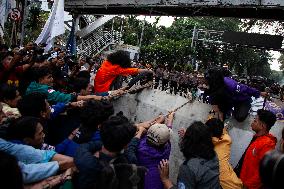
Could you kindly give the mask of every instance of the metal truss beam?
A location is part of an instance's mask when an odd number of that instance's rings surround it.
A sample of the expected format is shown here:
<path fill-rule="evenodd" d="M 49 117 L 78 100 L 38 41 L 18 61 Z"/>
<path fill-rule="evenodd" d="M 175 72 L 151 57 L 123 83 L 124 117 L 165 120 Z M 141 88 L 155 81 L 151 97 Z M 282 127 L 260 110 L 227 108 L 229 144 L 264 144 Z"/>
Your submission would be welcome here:
<path fill-rule="evenodd" d="M 155 15 L 170 16 L 168 15 L 179 16 L 206 16 L 227 17 L 250 18 L 265 19 L 284 20 L 284 0 L 65 0 L 65 9 L 76 14 L 120 14 Z"/>

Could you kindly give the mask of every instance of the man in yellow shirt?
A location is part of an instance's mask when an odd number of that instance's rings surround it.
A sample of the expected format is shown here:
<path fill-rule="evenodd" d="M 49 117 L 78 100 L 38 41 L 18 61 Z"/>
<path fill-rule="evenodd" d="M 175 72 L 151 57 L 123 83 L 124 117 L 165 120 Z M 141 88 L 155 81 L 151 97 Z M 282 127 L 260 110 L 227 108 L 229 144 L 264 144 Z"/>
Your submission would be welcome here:
<path fill-rule="evenodd" d="M 212 136 L 212 141 L 214 145 L 214 149 L 218 157 L 219 161 L 219 168 L 220 176 L 219 174 L 220 183 L 223 189 L 242 189 L 243 185 L 242 181 L 238 178 L 231 165 L 229 162 L 230 158 L 231 145 L 232 143 L 231 138 L 224 127 L 224 125 L 222 121 L 218 119 L 214 118 L 210 118 L 206 123 L 210 132 Z"/>

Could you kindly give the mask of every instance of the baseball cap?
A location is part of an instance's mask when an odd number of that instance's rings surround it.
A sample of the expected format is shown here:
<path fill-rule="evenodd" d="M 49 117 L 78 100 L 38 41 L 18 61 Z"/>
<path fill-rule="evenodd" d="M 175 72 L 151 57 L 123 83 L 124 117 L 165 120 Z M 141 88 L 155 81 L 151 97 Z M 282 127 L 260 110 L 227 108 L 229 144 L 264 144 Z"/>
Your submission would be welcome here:
<path fill-rule="evenodd" d="M 147 141 L 156 146 L 160 146 L 166 143 L 170 138 L 170 129 L 164 124 L 154 124 L 154 125 L 150 127 L 147 133 Z"/>

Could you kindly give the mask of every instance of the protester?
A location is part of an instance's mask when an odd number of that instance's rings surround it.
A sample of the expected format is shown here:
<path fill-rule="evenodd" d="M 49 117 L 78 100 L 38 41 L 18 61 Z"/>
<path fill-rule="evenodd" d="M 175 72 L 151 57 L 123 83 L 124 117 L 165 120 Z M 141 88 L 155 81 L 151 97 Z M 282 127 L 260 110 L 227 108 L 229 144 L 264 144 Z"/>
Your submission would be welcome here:
<path fill-rule="evenodd" d="M 219 161 L 219 166 L 220 174 L 219 178 L 220 180 L 220 184 L 222 187 L 222 189 L 242 189 L 243 187 L 242 181 L 238 178 L 231 165 L 229 161 L 230 159 L 231 146 L 232 142 L 231 138 L 224 127 L 224 123 L 221 120 L 214 118 L 207 120 L 206 124 L 212 137 L 212 141 L 214 145 L 214 149 L 218 157 Z"/>
<path fill-rule="evenodd" d="M 96 74 L 94 85 L 94 90 L 96 94 L 100 95 L 107 96 L 109 91 L 111 90 L 111 86 L 117 77 L 120 76 L 136 75 L 140 73 L 149 73 L 153 74 L 153 71 L 146 69 L 131 68 L 131 61 L 128 54 L 124 51 L 116 51 L 108 56 L 99 69 Z"/>
<path fill-rule="evenodd" d="M 114 108 L 112 104 L 110 102 L 106 101 L 99 101 L 92 100 L 85 102 L 84 105 L 81 110 L 80 115 L 81 123 L 80 127 L 76 133 L 73 140 L 79 144 L 84 143 L 86 143 L 92 141 L 99 141 L 101 140 L 100 133 L 100 125 L 110 117 L 114 112 Z"/>
<path fill-rule="evenodd" d="M 133 163 L 146 167 L 148 169 L 147 173 L 145 177 L 144 186 L 145 189 L 163 189 L 163 184 L 161 181 L 158 169 L 159 162 L 163 159 L 169 159 L 171 149 L 170 138 L 170 129 L 172 128 L 172 124 L 174 116 L 174 112 L 171 112 L 167 118 L 166 124 L 162 124 L 165 120 L 164 116 L 160 116 L 153 121 L 143 122 L 145 123 L 138 124 L 139 131 L 128 146 L 126 153 L 129 155 L 133 153 L 134 157 L 129 158 L 132 162 Z M 156 124 L 151 125 L 152 122 Z M 144 129 L 148 129 L 147 131 Z"/>
<path fill-rule="evenodd" d="M 53 84 L 53 79 L 48 67 L 42 67 L 35 70 L 37 76 L 35 81 L 30 84 L 27 89 L 26 94 L 30 94 L 35 92 L 42 93 L 46 95 L 47 95 L 47 100 L 52 104 L 59 102 L 63 102 L 66 103 L 74 101 L 85 100 L 94 99 L 99 100 L 103 99 L 101 97 L 94 95 L 83 96 L 71 94 L 66 94 L 53 90 L 52 86 Z"/>
<path fill-rule="evenodd" d="M 113 116 L 108 120 L 101 125 L 100 131 L 102 143 L 90 142 L 91 143 L 82 144 L 78 149 L 76 154 L 74 158 L 76 166 L 79 171 L 78 175 L 77 188 L 82 189 L 92 188 L 94 186 L 98 185 L 101 172 L 104 168 L 100 162 L 103 161 L 107 163 L 111 161 L 113 164 L 120 163 L 127 163 L 127 160 L 124 155 L 124 154 L 120 152 L 124 149 L 134 136 L 137 128 L 132 124 L 128 120 L 128 119 L 122 116 Z M 113 175 L 110 178 L 104 178 L 111 182 Z"/>
<path fill-rule="evenodd" d="M 4 83 L 1 87 L 0 92 L 0 103 L 1 103 L 3 107 L 3 111 L 6 115 L 7 117 L 11 119 L 20 117 L 21 116 L 16 106 L 17 106 L 18 101 L 22 98 L 21 97 L 16 87 L 5 84 Z"/>
<path fill-rule="evenodd" d="M 21 170 L 19 166 L 18 167 L 18 162 L 16 158 L 13 156 L 5 152 L 1 151 L 0 152 L 0 179 L 1 185 L 2 187 L 6 187 L 12 189 L 23 189 L 23 180 Z M 13 179 L 13 182 L 11 182 L 11 179 Z"/>
<path fill-rule="evenodd" d="M 238 167 L 242 169 L 240 169 L 240 177 L 244 184 L 248 189 L 258 189 L 263 187 L 263 183 L 261 181 L 258 168 L 261 160 L 264 156 L 266 152 L 275 149 L 276 144 L 277 140 L 273 135 L 269 133 L 270 130 L 276 121 L 276 116 L 272 112 L 265 110 L 261 109 L 257 111 L 257 115 L 252 124 L 251 123 L 252 130 L 256 133 L 253 138 L 249 145 L 240 161 Z"/>
<path fill-rule="evenodd" d="M 265 154 L 260 163 L 259 171 L 261 180 L 263 184 L 264 187 L 262 188 L 272 189 L 276 189 L 281 188 L 281 187 L 283 184 L 284 164 L 283 152 L 280 152 L 276 150 L 274 150 Z"/>
<path fill-rule="evenodd" d="M 153 71 L 157 62 L 140 61 L 131 65 L 128 52 L 116 51 L 108 56 L 101 65 L 101 59 L 94 62 L 92 57 L 84 57 L 80 55 L 78 59 L 73 55 L 57 46 L 45 54 L 41 46 L 29 41 L 24 49 L 13 48 L 11 53 L 5 45 L 0 45 L 0 72 L 0 167 L 2 171 L 2 188 L 16 188 L 33 189 L 70 187 L 74 183 L 74 189 L 127 189 L 134 188 L 141 189 L 184 188 L 210 188 L 239 189 L 243 187 L 241 180 L 237 178 L 229 162 L 230 155 L 231 139 L 224 127 L 223 122 L 218 119 L 210 119 L 205 125 L 200 122 L 194 122 L 187 130 L 183 130 L 183 136 L 181 140 L 181 150 L 185 158 L 184 162 L 180 167 L 176 186 L 170 181 L 169 176 L 168 160 L 171 152 L 170 136 L 174 113 L 170 113 L 166 120 L 163 115 L 145 122 L 134 124 L 127 119 L 120 110 L 116 101 L 113 105 L 110 100 L 127 92 L 132 93 L 128 89 L 135 85 L 143 85 L 153 80 Z M 182 70 L 186 66 L 172 62 L 167 65 L 159 65 L 156 70 L 154 89 L 168 90 L 175 95 L 186 95 L 190 91 L 195 98 L 198 89 L 204 103 L 211 102 L 216 116 L 222 120 L 226 119 L 234 108 L 233 115 L 239 121 L 245 120 L 250 106 L 250 96 L 265 96 L 268 94 L 259 92 L 267 83 L 264 78 L 256 83 L 248 80 L 249 86 L 237 83 L 238 77 L 231 79 L 229 75 L 219 74 L 219 71 L 209 71 L 205 76 L 208 80 L 208 86 L 204 84 L 204 74 L 198 70 L 193 72 Z M 266 112 L 260 112 L 252 127 L 256 134 L 244 156 L 244 162 L 241 167 L 241 178 L 248 189 L 256 187 L 253 182 L 262 183 L 260 187 L 276 188 L 270 181 L 274 179 L 280 180 L 282 159 L 273 155 L 261 161 L 264 153 L 269 149 L 274 149 L 276 141 L 274 137 L 267 132 L 274 123 L 272 116 Z M 273 94 L 281 96 L 280 85 L 272 81 L 269 85 Z M 265 174 L 257 169 L 260 161 Z M 276 172 L 270 171 L 273 161 Z M 8 185 L 11 175 L 15 182 Z M 131 120 L 139 120 L 135 115 Z M 258 90 L 248 87 L 254 85 Z M 119 112 L 116 116 L 112 116 L 115 112 Z M 118 90 L 110 91 L 113 87 Z M 279 166 L 275 166 L 278 159 Z M 132 76 L 127 78 L 121 78 L 125 76 Z"/>
<path fill-rule="evenodd" d="M 74 90 L 76 93 L 77 94 L 83 96 L 91 95 L 93 91 L 93 87 L 90 83 L 90 79 L 84 78 L 76 78 L 73 82 L 73 86 Z"/>
<path fill-rule="evenodd" d="M 24 183 L 30 183 L 37 182 L 56 174 L 60 170 L 65 170 L 74 166 L 73 158 L 59 154 L 54 151 L 50 150 L 37 150 L 30 146 L 20 144 L 16 144 L 8 142 L 0 138 L 0 150 L 5 152 L 16 157 L 22 172 L 23 178 Z"/>
<path fill-rule="evenodd" d="M 221 188 L 219 180 L 219 166 L 218 159 L 214 151 L 214 147 L 212 141 L 211 136 L 208 130 L 204 124 L 200 122 L 193 122 L 187 129 L 181 142 L 181 150 L 186 160 L 185 159 L 184 163 L 180 166 L 178 175 L 177 186 L 175 186 L 169 178 L 169 164 L 168 160 L 162 160 L 159 167 L 160 175 L 162 181 L 165 189 L 184 188 L 215 189 L 219 189 Z"/>
<path fill-rule="evenodd" d="M 206 94 L 210 96 L 210 102 L 212 106 L 213 110 L 218 116 L 218 118 L 224 121 L 232 111 L 232 108 L 234 108 L 233 115 L 236 120 L 240 122 L 244 121 L 248 115 L 251 107 L 251 101 L 252 103 L 251 97 L 259 98 L 260 96 L 267 97 L 267 92 L 261 92 L 253 88 L 248 87 L 247 85 L 241 84 L 232 79 L 228 77 L 224 77 L 222 69 L 218 68 L 212 68 L 205 74 L 205 78 L 210 89 L 206 90 Z"/>

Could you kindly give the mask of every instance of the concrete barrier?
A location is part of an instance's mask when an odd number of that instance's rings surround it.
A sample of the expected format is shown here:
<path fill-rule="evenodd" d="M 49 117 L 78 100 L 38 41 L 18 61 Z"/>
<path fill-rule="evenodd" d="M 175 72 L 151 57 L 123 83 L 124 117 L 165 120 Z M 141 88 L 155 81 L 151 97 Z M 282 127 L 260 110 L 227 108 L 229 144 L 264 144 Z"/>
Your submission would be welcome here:
<path fill-rule="evenodd" d="M 123 111 L 124 115 L 136 123 L 148 120 L 160 114 L 161 113 L 166 114 L 169 110 L 173 110 L 188 101 L 188 99 L 181 97 L 168 94 L 164 91 L 150 89 L 146 89 L 137 94 L 128 94 L 114 101 L 115 112 Z M 178 145 L 179 139 L 177 132 L 181 127 L 187 128 L 193 121 L 200 121 L 204 122 L 207 120 L 208 114 L 211 109 L 210 105 L 197 101 L 188 104 L 176 112 L 173 124 L 173 132 L 171 140 L 172 146 L 170 161 L 170 176 L 173 181 L 176 181 L 179 166 L 184 160 Z M 227 121 L 229 133 L 232 139 L 231 156 L 230 162 L 235 167 L 252 138 L 254 133 L 251 129 L 250 124 L 253 119 L 253 116 L 249 116 L 244 122 L 240 123 L 233 119 Z M 272 134 L 277 137 L 279 142 L 281 136 L 281 132 L 284 125 L 282 122 L 277 122 L 271 130 Z"/>

